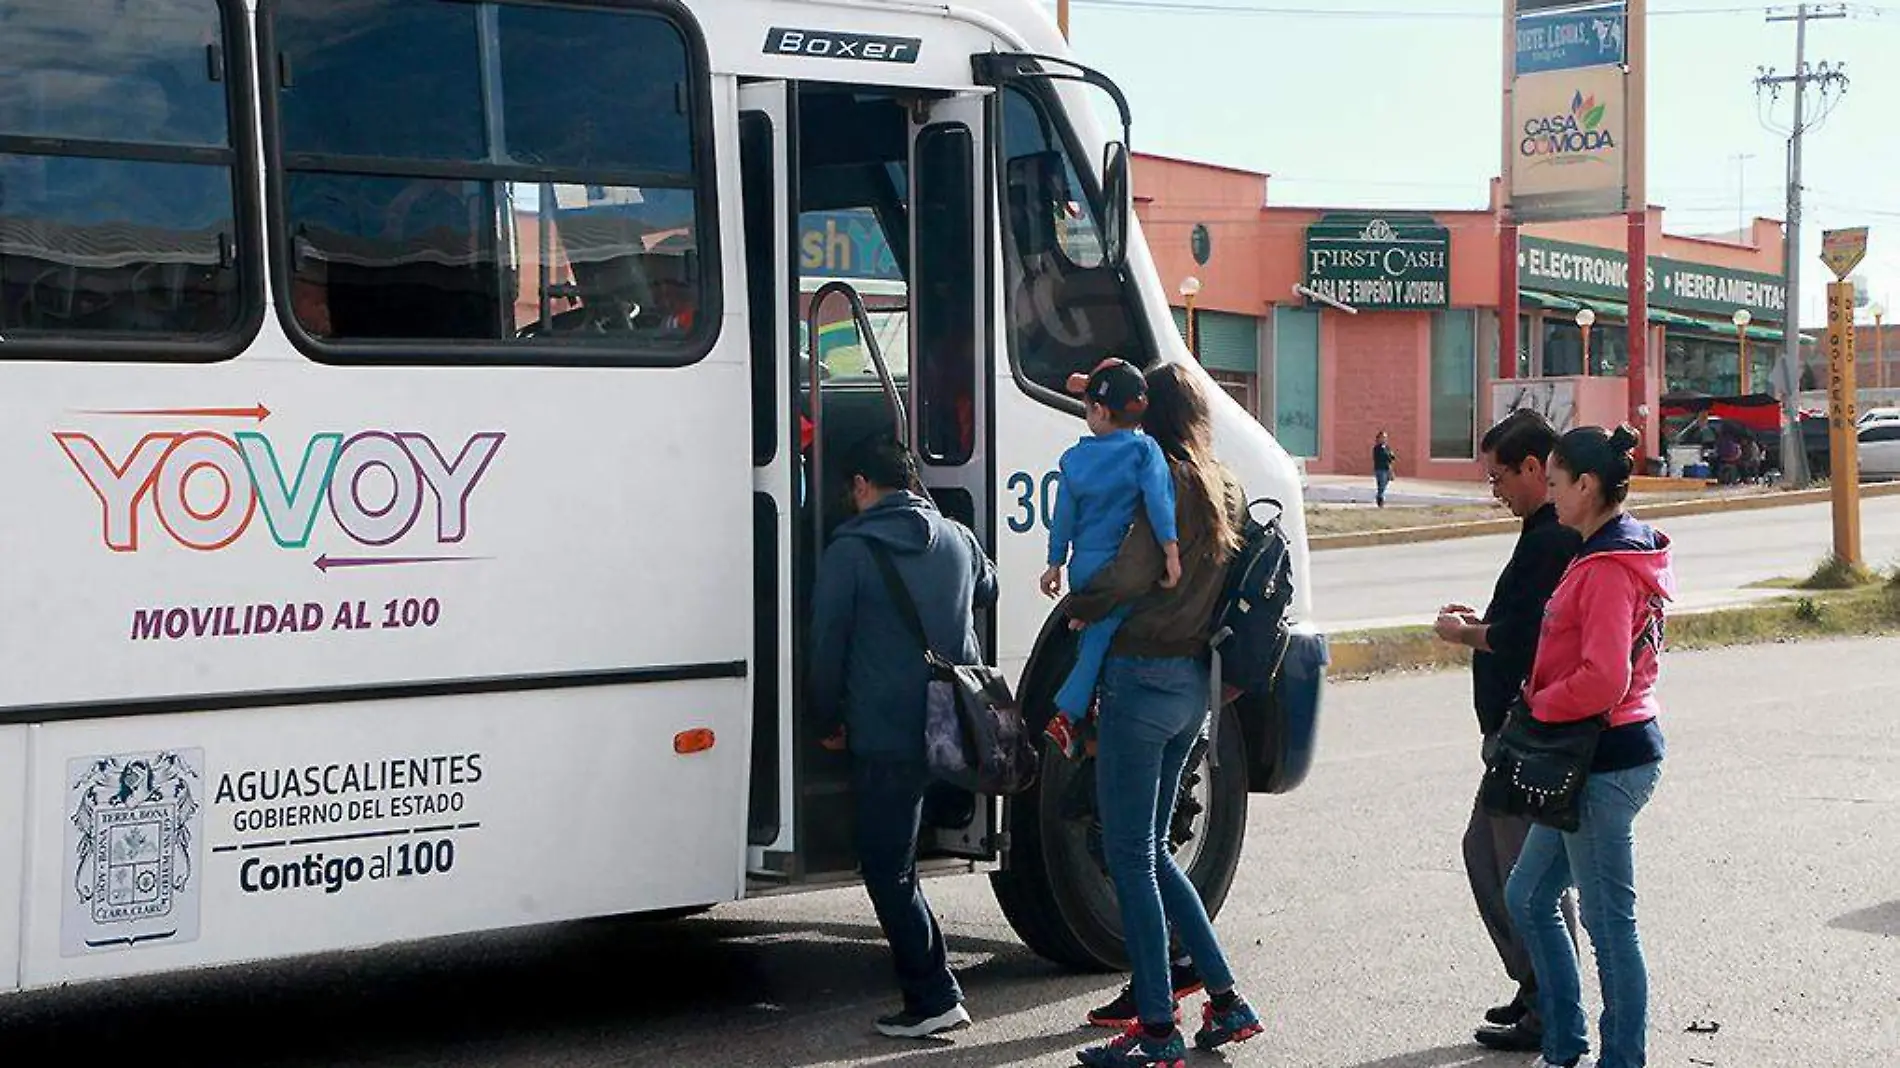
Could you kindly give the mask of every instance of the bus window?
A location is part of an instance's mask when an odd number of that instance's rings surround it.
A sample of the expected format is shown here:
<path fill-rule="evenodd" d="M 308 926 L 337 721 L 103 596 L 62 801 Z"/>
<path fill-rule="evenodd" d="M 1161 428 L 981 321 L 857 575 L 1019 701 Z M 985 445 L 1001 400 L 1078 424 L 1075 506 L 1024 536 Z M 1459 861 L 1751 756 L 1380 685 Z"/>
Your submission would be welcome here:
<path fill-rule="evenodd" d="M 532 362 L 559 349 L 572 358 L 683 360 L 717 328 L 708 304 L 716 275 L 701 264 L 711 245 L 700 161 L 691 50 L 681 29 L 655 13 L 600 7 L 462 3 L 451 0 L 278 0 L 269 11 L 283 165 L 284 224 L 289 228 L 290 315 L 306 336 L 381 360 L 400 352 L 363 353 L 366 342 L 454 341 L 486 345 L 485 357 Z"/>
<path fill-rule="evenodd" d="M 1065 382 L 1071 373 L 1087 370 L 1108 355 L 1118 355 L 1145 367 L 1152 359 L 1148 339 L 1139 324 L 1119 273 L 1106 264 L 1093 191 L 1082 183 L 1069 145 L 1036 87 L 1012 85 L 1001 94 L 1005 171 L 1002 203 L 1008 235 L 1005 259 L 1011 356 L 1019 378 L 1031 392 L 1049 401 L 1066 397 Z"/>
<path fill-rule="evenodd" d="M 919 453 L 926 463 L 953 466 L 969 462 L 975 441 L 974 415 L 979 329 L 977 318 L 976 214 L 973 134 L 962 124 L 938 124 L 926 128 L 917 139 L 916 273 L 918 354 L 914 395 L 916 399 Z"/>
<path fill-rule="evenodd" d="M 83 343 L 104 356 L 120 341 L 147 349 L 151 342 L 181 343 L 188 348 L 231 343 L 251 306 L 241 261 L 229 86 L 243 80 L 229 76 L 223 11 L 217 0 L 155 0 L 130 6 L 111 0 L 0 0 L 0 186 L 0 338 L 0 356 L 31 354 L 44 344 Z"/>

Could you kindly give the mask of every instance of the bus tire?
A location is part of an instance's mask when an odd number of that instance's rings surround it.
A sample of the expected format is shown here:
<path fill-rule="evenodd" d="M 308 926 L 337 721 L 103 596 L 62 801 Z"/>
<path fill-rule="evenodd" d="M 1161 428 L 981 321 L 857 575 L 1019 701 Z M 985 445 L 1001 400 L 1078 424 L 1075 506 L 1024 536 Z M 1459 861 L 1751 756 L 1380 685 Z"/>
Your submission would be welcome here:
<path fill-rule="evenodd" d="M 1089 840 L 1093 811 L 1092 762 L 1071 762 L 1045 746 L 1042 774 L 1033 789 L 1009 800 L 1009 837 L 1002 870 L 991 876 L 993 892 L 1013 929 L 1033 952 L 1065 967 L 1091 971 L 1124 969 L 1127 964 L 1116 897 L 1102 865 L 1091 851 Z M 1177 857 L 1187 856 L 1186 871 L 1212 918 L 1224 904 L 1237 873 L 1246 829 L 1248 800 L 1246 753 L 1237 716 L 1231 705 L 1221 713 L 1218 766 L 1208 764 L 1205 744 L 1197 746 L 1184 773 L 1175 822 Z M 1046 702 L 1063 675 L 1032 668 L 1033 683 L 1025 688 L 1025 706 L 1037 731 L 1051 712 Z M 1065 674 L 1074 654 L 1046 657 Z"/>

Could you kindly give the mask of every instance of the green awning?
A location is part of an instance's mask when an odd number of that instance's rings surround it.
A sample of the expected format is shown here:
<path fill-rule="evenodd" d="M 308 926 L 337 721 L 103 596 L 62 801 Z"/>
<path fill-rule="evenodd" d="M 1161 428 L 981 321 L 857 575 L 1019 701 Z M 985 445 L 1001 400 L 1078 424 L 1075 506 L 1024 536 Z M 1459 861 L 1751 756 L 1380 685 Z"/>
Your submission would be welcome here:
<path fill-rule="evenodd" d="M 1598 314 L 1599 318 L 1607 317 L 1614 320 L 1626 322 L 1628 317 L 1628 310 L 1626 305 L 1619 302 L 1590 298 L 1576 298 L 1583 304 L 1591 308 Z"/>
<path fill-rule="evenodd" d="M 1747 333 L 1750 338 L 1755 340 L 1780 341 L 1784 339 L 1784 333 L 1780 330 L 1750 325 L 1747 329 Z"/>
<path fill-rule="evenodd" d="M 1520 304 L 1529 305 L 1546 310 L 1567 311 L 1579 310 L 1580 305 L 1569 299 L 1533 290 L 1519 290 Z"/>
<path fill-rule="evenodd" d="M 1704 329 L 1707 325 L 1703 321 L 1669 311 L 1652 307 L 1648 311 L 1649 320 L 1653 324 L 1661 324 L 1669 326 L 1696 329 Z"/>

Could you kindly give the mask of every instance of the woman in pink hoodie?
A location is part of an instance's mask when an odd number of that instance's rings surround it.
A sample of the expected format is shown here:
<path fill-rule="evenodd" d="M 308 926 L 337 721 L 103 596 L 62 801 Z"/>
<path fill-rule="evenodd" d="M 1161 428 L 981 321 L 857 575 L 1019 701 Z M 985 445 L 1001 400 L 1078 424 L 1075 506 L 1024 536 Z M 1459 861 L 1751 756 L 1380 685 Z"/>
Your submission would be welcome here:
<path fill-rule="evenodd" d="M 1579 830 L 1568 834 L 1543 825 L 1533 827 L 1507 885 L 1506 897 L 1540 982 L 1544 1053 L 1533 1068 L 1567 1068 L 1581 1064 L 1589 1046 L 1577 954 L 1559 910 L 1559 898 L 1573 884 L 1596 955 L 1604 1005 L 1600 1021 L 1602 1068 L 1641 1068 L 1646 1062 L 1648 979 L 1636 923 L 1633 823 L 1659 783 L 1664 746 L 1656 694 L 1664 604 L 1674 596 L 1668 538 L 1624 512 L 1638 438 L 1627 426 L 1612 433 L 1590 426 L 1562 436 L 1548 464 L 1551 493 L 1561 523 L 1581 533 L 1585 543 L 1548 604 L 1525 699 L 1539 721 L 1558 723 L 1608 716 L 1584 790 Z"/>

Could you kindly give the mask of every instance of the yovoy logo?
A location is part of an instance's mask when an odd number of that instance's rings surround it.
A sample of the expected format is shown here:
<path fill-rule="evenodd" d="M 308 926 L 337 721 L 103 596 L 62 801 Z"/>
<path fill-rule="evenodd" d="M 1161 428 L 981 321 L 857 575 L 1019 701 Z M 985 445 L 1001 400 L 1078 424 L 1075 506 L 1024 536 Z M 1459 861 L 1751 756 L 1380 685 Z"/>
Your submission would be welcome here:
<path fill-rule="evenodd" d="M 71 863 L 62 903 L 62 955 L 71 956 L 152 942 L 190 942 L 198 937 L 201 893 L 203 751 L 191 749 L 77 758 L 68 763 L 69 792 L 65 855 Z"/>
<path fill-rule="evenodd" d="M 1519 153 L 1527 160 L 1556 163 L 1579 162 L 1617 147 L 1615 137 L 1606 123 L 1607 103 L 1599 103 L 1594 94 L 1586 95 L 1579 91 L 1574 94 L 1568 111 L 1557 115 L 1533 117 L 1525 122 Z"/>

